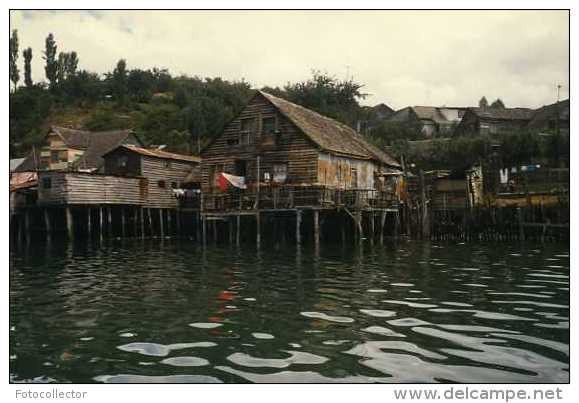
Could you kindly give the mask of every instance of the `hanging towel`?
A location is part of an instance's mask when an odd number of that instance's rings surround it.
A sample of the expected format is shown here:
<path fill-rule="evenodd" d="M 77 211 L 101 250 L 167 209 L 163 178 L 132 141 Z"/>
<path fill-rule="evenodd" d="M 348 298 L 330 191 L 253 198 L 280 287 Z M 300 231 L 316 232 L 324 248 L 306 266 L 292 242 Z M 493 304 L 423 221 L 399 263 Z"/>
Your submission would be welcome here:
<path fill-rule="evenodd" d="M 245 177 L 240 176 L 236 176 L 224 173 L 220 173 L 218 180 L 218 184 L 220 188 L 225 193 L 230 185 L 237 188 L 242 189 L 246 189 L 247 187 L 245 183 Z"/>
<path fill-rule="evenodd" d="M 504 168 L 499 170 L 500 178 L 500 183 L 503 184 L 507 184 L 508 182 L 509 170 L 508 168 Z"/>

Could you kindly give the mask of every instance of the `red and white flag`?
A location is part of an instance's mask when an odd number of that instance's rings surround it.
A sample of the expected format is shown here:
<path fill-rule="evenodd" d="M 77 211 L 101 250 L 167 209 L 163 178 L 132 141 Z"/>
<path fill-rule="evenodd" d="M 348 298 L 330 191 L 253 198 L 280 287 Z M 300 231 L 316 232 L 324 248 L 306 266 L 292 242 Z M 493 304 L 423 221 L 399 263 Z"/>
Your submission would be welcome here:
<path fill-rule="evenodd" d="M 225 173 L 220 173 L 218 179 L 218 184 L 220 188 L 225 193 L 230 185 L 231 186 L 241 189 L 246 189 L 247 187 L 245 183 L 245 177 L 232 175 Z"/>

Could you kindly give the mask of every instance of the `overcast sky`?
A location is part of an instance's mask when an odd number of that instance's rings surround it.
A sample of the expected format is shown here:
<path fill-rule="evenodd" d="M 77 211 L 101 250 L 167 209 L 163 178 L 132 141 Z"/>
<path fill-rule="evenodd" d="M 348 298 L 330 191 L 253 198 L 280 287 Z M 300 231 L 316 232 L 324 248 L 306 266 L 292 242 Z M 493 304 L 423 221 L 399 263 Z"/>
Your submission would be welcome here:
<path fill-rule="evenodd" d="M 568 98 L 569 40 L 568 12 L 564 11 L 299 11 L 292 12 L 264 11 L 109 11 L 58 12 L 14 11 L 10 14 L 11 29 L 19 29 L 20 51 L 29 46 L 33 49 L 33 80 L 44 80 L 42 53 L 47 33 L 53 32 L 59 51 L 78 51 L 80 68 L 100 73 L 111 71 L 119 58 L 125 58 L 129 68 L 167 68 L 172 73 L 237 80 L 243 78 L 256 87 L 281 85 L 309 78 L 312 69 L 325 71 L 340 78 L 348 76 L 365 85 L 364 91 L 371 94 L 363 103 L 372 105 L 383 102 L 396 109 L 411 105 L 474 106 L 483 94 L 491 101 L 500 96 L 508 107 L 536 107 L 556 101 L 556 84 L 562 84 L 561 98 Z M 22 55 L 19 62 L 23 82 Z"/>

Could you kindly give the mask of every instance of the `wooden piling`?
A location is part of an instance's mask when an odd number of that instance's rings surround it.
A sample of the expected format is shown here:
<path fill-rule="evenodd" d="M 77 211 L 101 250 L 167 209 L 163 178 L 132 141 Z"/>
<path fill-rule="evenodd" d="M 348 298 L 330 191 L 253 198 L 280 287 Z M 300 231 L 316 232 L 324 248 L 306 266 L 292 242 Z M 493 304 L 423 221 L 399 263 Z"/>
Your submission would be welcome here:
<path fill-rule="evenodd" d="M 298 209 L 297 211 L 296 209 L 296 243 L 299 248 L 301 245 L 301 227 L 302 215 L 302 211 Z"/>
<path fill-rule="evenodd" d="M 363 218 L 361 210 L 357 210 L 359 211 L 356 214 L 356 220 L 358 236 L 358 240 L 359 244 L 363 243 L 364 236 L 363 225 L 362 220 Z"/>
<path fill-rule="evenodd" d="M 154 233 L 152 217 L 151 208 L 147 208 L 147 212 L 148 222 L 150 237 L 153 237 Z"/>
<path fill-rule="evenodd" d="M 241 215 L 238 214 L 236 218 L 236 244 L 239 248 L 240 244 L 240 239 L 241 221 Z"/>
<path fill-rule="evenodd" d="M 521 208 L 517 206 L 517 217 L 518 221 L 519 239 L 520 241 L 524 241 L 525 239 L 524 227 L 523 212 Z"/>
<path fill-rule="evenodd" d="M 31 238 L 30 221 L 30 213 L 29 209 L 26 209 L 24 212 L 24 222 L 25 226 L 26 238 L 27 243 L 29 243 Z"/>
<path fill-rule="evenodd" d="M 315 210 L 313 211 L 314 229 L 314 235 L 315 251 L 319 251 L 320 242 L 320 238 L 319 217 L 319 210 Z"/>
<path fill-rule="evenodd" d="M 143 239 L 145 238 L 144 215 L 144 208 L 142 207 L 140 207 L 140 228 L 141 238 Z"/>
<path fill-rule="evenodd" d="M 176 224 L 177 236 L 180 237 L 181 233 L 181 212 L 178 208 L 178 210 L 176 210 Z"/>
<path fill-rule="evenodd" d="M 107 219 L 108 236 L 111 237 L 113 236 L 112 219 L 112 206 L 109 206 L 107 210 L 108 210 Z"/>
<path fill-rule="evenodd" d="M 375 212 L 373 211 L 371 211 L 369 215 L 370 221 L 370 241 L 372 245 L 374 244 L 375 230 Z"/>
<path fill-rule="evenodd" d="M 164 238 L 164 218 L 163 209 L 158 209 L 159 213 L 160 229 L 160 237 L 163 238 Z"/>
<path fill-rule="evenodd" d="M 52 234 L 52 226 L 48 207 L 43 210 L 44 221 L 46 233 L 46 236 L 47 242 L 51 242 Z"/>
<path fill-rule="evenodd" d="M 125 238 L 126 236 L 126 219 L 125 214 L 124 207 L 122 207 L 120 208 L 121 216 L 121 230 L 122 238 Z"/>
<path fill-rule="evenodd" d="M 87 237 L 89 241 L 91 238 L 92 225 L 91 222 L 91 208 L 89 207 L 87 207 Z"/>
<path fill-rule="evenodd" d="M 385 226 L 386 216 L 386 212 L 384 209 L 381 213 L 380 230 L 380 244 L 383 245 L 384 237 Z"/>
<path fill-rule="evenodd" d="M 258 210 L 256 213 L 256 242 L 258 250 L 260 248 L 261 238 L 261 227 L 260 223 L 261 223 L 260 217 L 260 213 Z"/>
<path fill-rule="evenodd" d="M 74 238 L 74 224 L 73 217 L 71 209 L 72 208 L 68 206 L 66 207 L 65 208 L 65 215 L 66 219 L 67 233 L 69 240 L 73 240 Z"/>
<path fill-rule="evenodd" d="M 101 205 L 98 209 L 99 213 L 99 237 L 101 242 L 102 242 L 104 237 L 103 232 L 103 220 L 104 222 L 103 213 L 103 208 Z"/>
<path fill-rule="evenodd" d="M 172 234 L 172 212 L 169 208 L 167 211 L 166 209 L 167 221 L 167 234 L 170 238 Z"/>
<path fill-rule="evenodd" d="M 202 227 L 202 241 L 203 247 L 206 247 L 207 243 L 207 221 L 205 216 L 203 215 L 201 215 Z"/>

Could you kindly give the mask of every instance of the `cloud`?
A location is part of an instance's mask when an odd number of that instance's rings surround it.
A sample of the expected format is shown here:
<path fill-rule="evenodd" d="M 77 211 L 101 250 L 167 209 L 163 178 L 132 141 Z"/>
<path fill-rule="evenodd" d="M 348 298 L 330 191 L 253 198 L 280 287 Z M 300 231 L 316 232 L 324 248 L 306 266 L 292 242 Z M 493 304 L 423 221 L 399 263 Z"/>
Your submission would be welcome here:
<path fill-rule="evenodd" d="M 569 61 L 569 28 L 568 11 L 237 11 L 78 11 L 13 11 L 10 15 L 11 27 L 19 30 L 20 48 L 33 47 L 33 77 L 36 81 L 44 79 L 42 52 L 46 35 L 54 32 L 59 51 L 78 51 L 81 67 L 101 74 L 112 70 L 119 59 L 126 58 L 129 68 L 168 68 L 171 73 L 205 76 L 236 80 L 244 78 L 257 87 L 265 85 L 275 86 L 308 78 L 312 69 L 326 71 L 341 78 L 351 75 L 365 86 L 364 90 L 371 94 L 364 102 L 370 104 L 384 102 L 396 108 L 412 105 L 475 105 L 483 94 L 490 100 L 501 97 L 508 106 L 535 107 L 554 102 L 557 83 L 568 89 Z"/>

